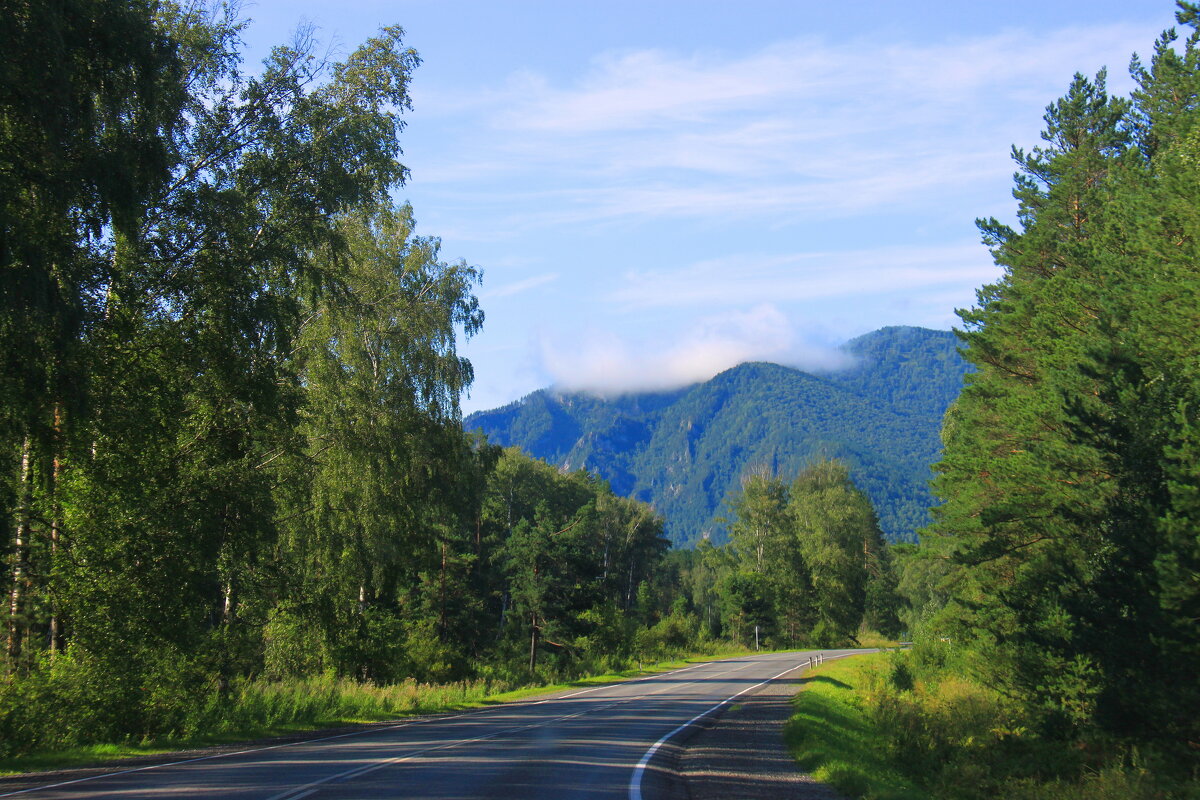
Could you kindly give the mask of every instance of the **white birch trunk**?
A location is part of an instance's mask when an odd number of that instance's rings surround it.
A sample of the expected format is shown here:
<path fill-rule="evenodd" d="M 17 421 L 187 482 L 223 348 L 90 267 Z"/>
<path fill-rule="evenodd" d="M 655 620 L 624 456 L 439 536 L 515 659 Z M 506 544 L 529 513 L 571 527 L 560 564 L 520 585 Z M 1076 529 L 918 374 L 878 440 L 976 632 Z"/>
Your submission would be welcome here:
<path fill-rule="evenodd" d="M 20 615 L 25 572 L 26 550 L 29 538 L 31 506 L 31 438 L 27 435 L 23 442 L 19 480 L 19 495 L 16 524 L 14 533 L 11 578 L 9 597 L 9 611 L 7 645 L 6 651 L 9 671 L 15 670 L 15 660 L 19 656 L 21 647 L 21 634 Z"/>

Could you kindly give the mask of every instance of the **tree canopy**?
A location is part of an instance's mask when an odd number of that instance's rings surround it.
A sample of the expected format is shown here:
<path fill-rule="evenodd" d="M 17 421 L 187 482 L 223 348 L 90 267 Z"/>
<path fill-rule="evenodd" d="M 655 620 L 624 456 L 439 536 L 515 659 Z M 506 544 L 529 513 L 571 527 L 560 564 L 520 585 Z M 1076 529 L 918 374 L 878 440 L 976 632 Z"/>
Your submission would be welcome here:
<path fill-rule="evenodd" d="M 89 1 L 49 4 L 5 1 L 0 83 L 0 514 L 6 533 L 4 682 L 0 682 L 0 756 L 44 745 L 172 734 L 207 693 L 259 674 L 275 680 L 332 674 L 377 683 L 503 675 L 520 681 L 587 668 L 632 651 L 641 589 L 657 573 L 666 547 L 660 517 L 584 472 L 566 474 L 462 432 L 459 398 L 474 376 L 457 343 L 481 329 L 478 267 L 443 261 L 438 239 L 417 235 L 412 208 L 393 199 L 407 177 L 399 141 L 417 57 L 399 27 L 386 27 L 339 62 L 325 62 L 308 30 L 272 52 L 257 74 L 242 70 L 238 20 L 225 5 Z M 46 703 L 72 710 L 59 731 L 28 723 Z"/>
<path fill-rule="evenodd" d="M 1005 275 L 979 291 L 977 308 L 962 312 L 964 356 L 978 368 L 943 424 L 944 454 L 936 487 L 943 501 L 924 543 L 959 566 L 946 577 L 951 602 L 934 626 L 973 644 L 979 653 L 978 668 L 992 684 L 1038 708 L 1042 730 L 1050 736 L 1108 736 L 1183 753 L 1200 738 L 1200 693 L 1193 672 L 1200 645 L 1200 538 L 1197 534 L 1196 411 L 1200 404 L 1196 349 L 1200 178 L 1196 156 L 1200 86 L 1200 7 L 1180 2 L 1179 23 L 1191 29 L 1185 39 L 1168 30 L 1156 43 L 1148 64 L 1135 57 L 1131 70 L 1138 87 L 1129 99 L 1110 96 L 1104 74 L 1073 77 L 1066 94 L 1047 108 L 1041 146 L 1014 150 L 1019 228 L 981 219 L 981 229 Z"/>

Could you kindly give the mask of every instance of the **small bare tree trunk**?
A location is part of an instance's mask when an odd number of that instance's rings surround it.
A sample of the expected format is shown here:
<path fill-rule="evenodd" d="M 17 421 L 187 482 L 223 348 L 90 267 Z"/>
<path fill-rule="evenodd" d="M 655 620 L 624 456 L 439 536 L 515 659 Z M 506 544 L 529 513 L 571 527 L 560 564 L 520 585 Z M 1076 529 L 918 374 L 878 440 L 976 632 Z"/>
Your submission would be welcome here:
<path fill-rule="evenodd" d="M 440 641 L 444 641 L 446 637 L 447 623 L 447 546 L 444 540 L 441 544 L 441 555 L 439 611 L 439 618 L 438 629 Z"/>
<path fill-rule="evenodd" d="M 633 580 L 634 570 L 634 565 L 632 555 L 630 561 L 627 580 L 625 607 L 627 611 L 633 608 L 634 590 Z"/>
<path fill-rule="evenodd" d="M 497 632 L 497 640 L 502 636 L 506 622 L 509 603 L 509 595 L 507 591 L 501 595 L 501 606 L 499 620 L 499 624 Z"/>
<path fill-rule="evenodd" d="M 61 530 L 61 510 L 58 502 L 57 489 L 60 477 L 63 436 L 63 405 L 59 401 L 54 407 L 55 454 L 52 463 L 50 496 L 53 510 L 50 528 L 50 560 L 47 574 L 49 581 L 49 595 L 51 607 L 51 614 L 49 624 L 49 646 L 51 658 L 55 657 L 60 649 L 61 641 L 60 623 L 54 574 L 59 547 Z"/>
<path fill-rule="evenodd" d="M 56 593 L 53 586 L 53 578 L 50 589 L 51 613 L 49 623 L 49 647 L 51 659 L 55 657 L 60 649 L 61 641 L 60 621 Z M 50 528 L 50 562 L 52 570 L 58 553 L 60 530 L 59 517 L 56 512 Z"/>
<path fill-rule="evenodd" d="M 534 671 L 536 663 L 538 634 L 538 630 L 536 622 L 537 618 L 536 613 L 531 614 L 531 638 L 530 653 L 529 670 L 531 674 Z"/>
<path fill-rule="evenodd" d="M 9 595 L 9 611 L 7 645 L 6 649 L 9 672 L 14 671 L 21 649 L 21 632 L 20 616 L 22 601 L 22 591 L 26 578 L 25 574 L 26 552 L 29 537 L 32 496 L 31 452 L 32 446 L 30 438 L 27 434 L 23 442 L 19 478 L 19 495 L 16 524 L 14 533 L 11 581 Z"/>

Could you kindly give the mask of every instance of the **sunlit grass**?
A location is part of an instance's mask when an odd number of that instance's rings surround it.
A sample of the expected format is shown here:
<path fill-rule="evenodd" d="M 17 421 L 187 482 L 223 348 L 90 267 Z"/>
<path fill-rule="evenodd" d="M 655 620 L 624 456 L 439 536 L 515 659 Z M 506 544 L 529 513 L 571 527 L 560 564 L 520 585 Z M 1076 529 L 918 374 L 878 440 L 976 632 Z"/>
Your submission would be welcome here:
<path fill-rule="evenodd" d="M 999 796 L 1011 800 L 1182 800 L 1200 797 L 1196 784 L 1156 772 L 1153 754 L 1119 750 L 1082 767 L 1079 760 L 1088 753 L 1077 743 L 1039 739 L 1023 724 L 1020 708 L 999 694 L 959 673 L 915 665 L 908 653 L 891 652 L 828 662 L 805 676 L 802 689 L 793 700 L 795 712 L 785 728 L 785 738 L 801 768 L 850 797 L 872 800 L 915 800 L 922 797 L 943 800 L 985 800 Z"/>
<path fill-rule="evenodd" d="M 882 648 L 895 648 L 900 646 L 900 642 L 886 637 L 874 631 L 862 631 L 857 635 L 858 642 L 858 646 L 865 649 Z"/>
<path fill-rule="evenodd" d="M 795 712 L 785 727 L 785 740 L 801 767 L 818 780 L 831 785 L 851 797 L 866 797 L 875 800 L 918 800 L 927 796 L 904 777 L 888 760 L 886 743 L 867 717 L 858 695 L 868 671 L 883 663 L 886 654 L 878 653 L 829 662 L 806 674 L 802 681 L 803 687 L 793 700 Z"/>

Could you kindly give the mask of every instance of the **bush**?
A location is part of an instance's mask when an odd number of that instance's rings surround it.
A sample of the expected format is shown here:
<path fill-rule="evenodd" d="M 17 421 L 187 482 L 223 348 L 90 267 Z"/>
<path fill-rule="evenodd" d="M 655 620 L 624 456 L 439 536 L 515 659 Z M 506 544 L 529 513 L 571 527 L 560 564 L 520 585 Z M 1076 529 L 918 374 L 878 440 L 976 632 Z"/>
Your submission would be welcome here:
<path fill-rule="evenodd" d="M 903 692 L 913 690 L 915 686 L 915 679 L 907 659 L 903 653 L 895 652 L 889 659 L 888 681 L 895 690 Z"/>
<path fill-rule="evenodd" d="M 327 649 L 325 639 L 319 627 L 300 615 L 281 607 L 272 610 L 264 630 L 264 675 L 276 681 L 288 677 L 309 677 L 321 675 L 332 667 L 332 661 Z"/>

